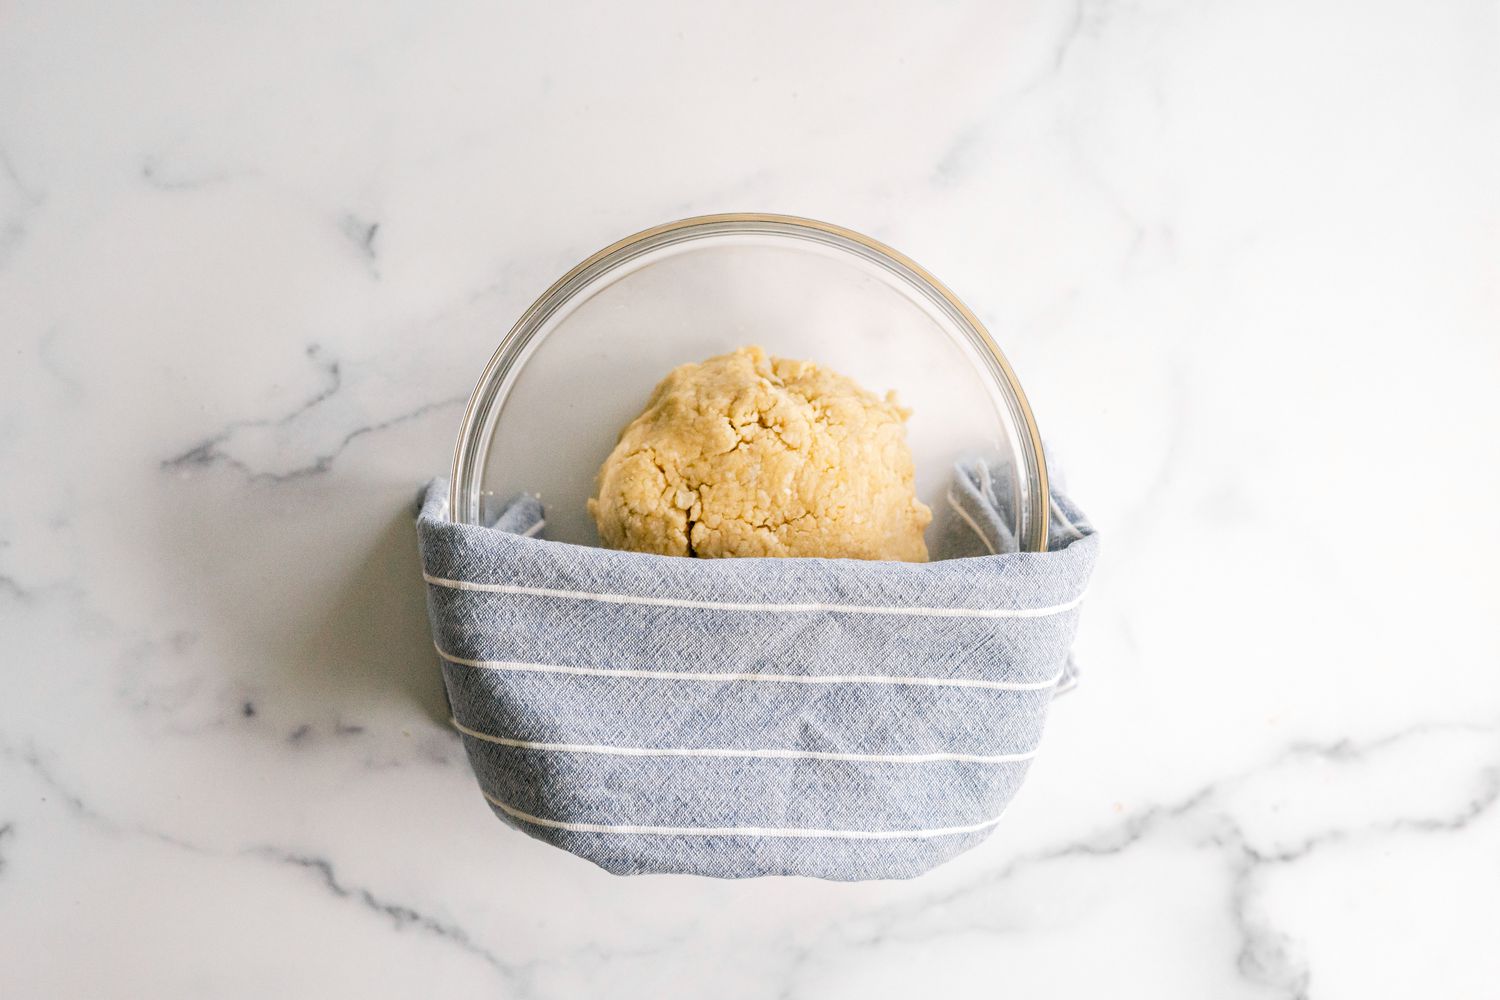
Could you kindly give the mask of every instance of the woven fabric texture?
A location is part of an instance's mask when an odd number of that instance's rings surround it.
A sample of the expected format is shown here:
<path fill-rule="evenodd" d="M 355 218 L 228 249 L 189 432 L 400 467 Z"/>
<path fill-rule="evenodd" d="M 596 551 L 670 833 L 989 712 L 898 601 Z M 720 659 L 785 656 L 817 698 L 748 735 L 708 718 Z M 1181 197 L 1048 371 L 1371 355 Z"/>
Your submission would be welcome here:
<path fill-rule="evenodd" d="M 1037 752 L 1049 703 L 1075 679 L 1068 653 L 1099 541 L 1083 515 L 1058 493 L 1052 496 L 1050 552 L 1013 552 L 1001 493 L 983 465 L 957 468 L 949 499 L 963 557 L 924 564 L 815 559 L 688 559 L 612 551 L 547 541 L 540 502 L 518 497 L 491 527 L 452 523 L 447 516 L 448 483 L 436 480 L 426 488 L 417 523 L 432 629 L 454 719 L 487 802 L 506 824 L 620 874 L 675 872 L 721 877 L 800 875 L 842 880 L 911 877 L 978 843 L 994 829 Z"/>

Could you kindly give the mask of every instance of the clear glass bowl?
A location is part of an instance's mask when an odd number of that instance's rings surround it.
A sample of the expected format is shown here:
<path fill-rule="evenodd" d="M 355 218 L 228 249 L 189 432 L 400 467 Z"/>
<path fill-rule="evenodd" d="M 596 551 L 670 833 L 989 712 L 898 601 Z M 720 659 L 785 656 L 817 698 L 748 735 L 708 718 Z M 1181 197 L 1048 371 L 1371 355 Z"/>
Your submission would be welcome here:
<path fill-rule="evenodd" d="M 933 559 L 945 557 L 942 543 L 954 513 L 946 497 L 956 460 L 984 459 L 998 479 L 998 493 L 1021 551 L 1045 551 L 1049 509 L 1046 465 L 1037 428 L 1020 384 L 982 324 L 955 296 L 912 260 L 858 233 L 814 220 L 772 215 L 733 214 L 691 218 L 638 233 L 592 255 L 559 280 L 524 313 L 496 350 L 469 400 L 455 454 L 450 518 L 465 523 L 491 523 L 502 504 L 522 491 L 538 494 L 547 508 L 547 538 L 584 545 L 600 544 L 585 503 L 620 430 L 639 413 L 655 384 L 675 366 L 757 343 L 774 355 L 815 361 L 850 376 L 876 394 L 892 389 L 913 414 L 907 424 L 919 496 L 935 513 L 928 537 Z"/>

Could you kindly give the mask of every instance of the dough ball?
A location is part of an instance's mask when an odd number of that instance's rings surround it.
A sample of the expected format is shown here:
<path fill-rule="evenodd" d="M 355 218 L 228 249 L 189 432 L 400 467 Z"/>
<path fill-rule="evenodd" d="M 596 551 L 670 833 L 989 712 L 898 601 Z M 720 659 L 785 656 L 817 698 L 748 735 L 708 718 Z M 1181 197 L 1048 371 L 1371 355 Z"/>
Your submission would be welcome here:
<path fill-rule="evenodd" d="M 628 425 L 599 471 L 597 497 L 587 503 L 606 547 L 667 555 L 709 557 L 819 557 L 927 561 L 923 532 L 932 512 L 915 498 L 913 463 L 903 424 L 910 412 L 896 404 L 893 393 L 881 400 L 850 379 L 809 362 L 767 357 L 758 346 L 676 368 L 655 388 L 643 413 Z"/>

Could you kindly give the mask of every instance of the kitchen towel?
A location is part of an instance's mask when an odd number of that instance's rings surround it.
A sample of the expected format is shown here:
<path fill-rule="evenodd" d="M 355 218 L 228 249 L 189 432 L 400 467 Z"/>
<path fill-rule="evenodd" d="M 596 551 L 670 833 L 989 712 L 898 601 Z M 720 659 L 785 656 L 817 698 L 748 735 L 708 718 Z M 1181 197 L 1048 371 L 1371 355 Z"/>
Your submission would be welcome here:
<path fill-rule="evenodd" d="M 1036 754 L 1049 702 L 1074 679 L 1068 652 L 1099 541 L 1086 520 L 1062 495 L 1052 494 L 1048 553 L 1015 552 L 1000 509 L 1007 499 L 982 463 L 958 467 L 947 501 L 973 555 L 923 564 L 806 558 L 693 559 L 606 550 L 544 540 L 542 504 L 521 496 L 489 527 L 450 522 L 446 480 L 428 485 L 417 520 L 432 630 L 453 717 L 484 795 L 498 817 L 526 833 L 621 874 L 676 872 L 721 877 L 800 875 L 843 880 L 911 877 L 977 844 L 992 831 Z"/>

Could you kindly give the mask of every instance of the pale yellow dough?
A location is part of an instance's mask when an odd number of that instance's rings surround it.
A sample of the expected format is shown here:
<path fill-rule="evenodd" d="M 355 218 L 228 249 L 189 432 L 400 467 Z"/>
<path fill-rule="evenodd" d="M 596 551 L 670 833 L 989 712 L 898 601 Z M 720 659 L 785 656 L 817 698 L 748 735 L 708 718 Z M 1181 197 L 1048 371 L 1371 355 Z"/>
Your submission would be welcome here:
<path fill-rule="evenodd" d="M 893 393 L 881 400 L 850 379 L 809 362 L 767 357 L 759 347 L 748 348 L 675 369 L 655 388 L 643 413 L 628 425 L 599 471 L 597 497 L 587 503 L 606 547 L 668 555 L 705 557 L 786 556 L 927 561 L 923 532 L 932 514 L 915 496 L 913 463 L 903 425 L 910 412 L 896 404 Z"/>

